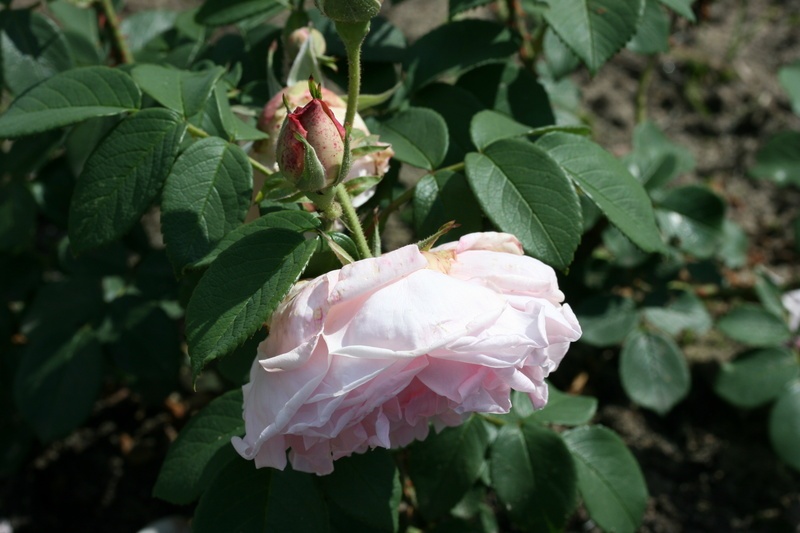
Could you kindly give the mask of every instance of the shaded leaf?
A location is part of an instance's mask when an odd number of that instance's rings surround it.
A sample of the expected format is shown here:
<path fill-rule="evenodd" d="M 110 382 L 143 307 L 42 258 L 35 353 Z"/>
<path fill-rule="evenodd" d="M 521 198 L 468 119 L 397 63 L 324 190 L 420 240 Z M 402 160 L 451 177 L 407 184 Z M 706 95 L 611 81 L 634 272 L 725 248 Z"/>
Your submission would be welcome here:
<path fill-rule="evenodd" d="M 491 448 L 490 468 L 493 485 L 500 500 L 514 523 L 528 531 L 545 531 L 562 529 L 577 504 L 577 480 L 575 466 L 564 442 L 557 434 L 536 424 L 525 424 L 520 427 L 512 425 L 503 425 Z"/>
<path fill-rule="evenodd" d="M 688 366 L 682 352 L 672 339 L 661 334 L 635 331 L 625 340 L 620 357 L 620 376 L 623 388 L 629 397 L 637 404 L 663 415 L 670 411 L 672 407 L 685 397 L 690 388 L 690 376 Z"/>
<path fill-rule="evenodd" d="M 257 469 L 253 463 L 236 456 L 220 470 L 200 499 L 192 523 L 192 530 L 198 533 L 226 531 L 234 531 L 243 533 L 277 531 L 289 533 L 328 532 L 327 507 L 316 486 L 312 475 L 293 471 L 289 469 L 282 471 L 267 468 Z"/>
<path fill-rule="evenodd" d="M 699 258 L 708 258 L 714 255 L 721 242 L 726 206 L 724 200 L 704 186 L 692 185 L 670 190 L 658 204 L 657 216 L 661 229 L 669 239 L 675 239 L 680 249 Z"/>
<path fill-rule="evenodd" d="M 188 504 L 197 499 L 205 488 L 201 483 L 206 467 L 220 448 L 231 446 L 230 441 L 233 436 L 240 436 L 244 434 L 244 422 L 242 416 L 242 391 L 238 389 L 226 393 L 215 399 L 199 412 L 191 417 L 169 449 L 152 492 L 154 496 L 178 505 Z M 251 468 L 255 469 L 253 464 L 248 462 Z"/>
<path fill-rule="evenodd" d="M 741 407 L 750 408 L 762 405 L 775 399 L 788 389 L 788 385 L 798 377 L 800 370 L 795 354 L 790 350 L 784 347 L 769 347 L 751 351 L 739 356 L 735 361 L 723 363 L 714 381 L 714 391 L 731 404 Z"/>
<path fill-rule="evenodd" d="M 509 29 L 493 22 L 473 19 L 466 19 L 439 26 L 419 39 L 409 47 L 404 66 L 409 76 L 411 88 L 417 89 L 433 81 L 440 76 L 460 73 L 485 63 L 504 61 L 518 50 L 518 45 Z M 451 46 L 458 41 L 459 46 Z"/>
<path fill-rule="evenodd" d="M 258 15 L 265 18 L 273 16 L 286 9 L 286 5 L 278 0 L 207 0 L 201 7 L 195 16 L 198 23 L 210 26 L 218 26 L 230 24 Z"/>
<path fill-rule="evenodd" d="M 177 114 L 165 109 L 151 108 L 132 115 L 118 124 L 91 155 L 76 185 L 69 216 L 69 231 L 71 244 L 76 253 L 114 241 L 129 231 L 159 194 L 176 155 L 186 127 Z"/>
<path fill-rule="evenodd" d="M 448 142 L 448 135 L 447 126 L 443 118 L 437 113 L 429 109 L 411 107 L 395 115 L 388 120 L 379 123 L 379 134 L 382 142 L 390 143 L 395 153 L 393 157 L 410 165 L 429 170 L 435 169 L 443 160 L 447 152 Z"/>
<path fill-rule="evenodd" d="M 800 131 L 785 131 L 772 136 L 756 155 L 756 164 L 749 170 L 749 174 L 755 177 L 772 181 L 781 186 L 789 185 L 800 186 Z"/>
<path fill-rule="evenodd" d="M 420 511 L 429 519 L 434 519 L 445 515 L 464 495 L 477 479 L 485 463 L 484 457 L 489 444 L 489 436 L 479 416 L 473 416 L 461 426 L 444 429 L 437 434 L 429 435 L 423 442 L 416 442 L 408 448 L 409 458 L 409 475 L 414 485 Z"/>
<path fill-rule="evenodd" d="M 730 338 L 746 345 L 759 347 L 776 346 L 788 341 L 791 337 L 791 333 L 783 319 L 774 315 L 759 305 L 749 304 L 744 304 L 736 307 L 718 320 L 717 327 Z"/>
<path fill-rule="evenodd" d="M 69 325 L 51 328 L 46 335 L 37 335 L 27 347 L 16 376 L 14 390 L 17 407 L 41 440 L 48 441 L 65 435 L 80 425 L 90 414 L 101 385 L 103 368 L 102 352 L 93 330 L 87 325 L 75 332 Z"/>
<path fill-rule="evenodd" d="M 770 439 L 775 450 L 781 458 L 795 469 L 800 471 L 800 382 L 796 382 L 781 395 L 770 413 L 769 426 Z"/>
<path fill-rule="evenodd" d="M 228 233 L 242 224 L 250 206 L 253 184 L 252 170 L 246 154 L 236 145 L 215 137 L 199 140 L 185 150 L 174 163 L 164 187 L 162 206 L 162 228 L 169 258 L 178 272 L 206 256 L 220 241 Z"/>
<path fill-rule="evenodd" d="M 336 460 L 334 473 L 320 478 L 320 484 L 324 495 L 330 502 L 331 521 L 337 531 L 389 532 L 398 531 L 398 507 L 402 493 L 398 471 L 389 450 L 375 449 L 362 454 L 358 454 Z"/>
<path fill-rule="evenodd" d="M 433 234 L 443 225 L 452 220 L 461 225 L 440 238 L 438 242 L 442 243 L 456 240 L 466 234 L 480 231 L 482 227 L 482 219 L 480 207 L 468 185 L 466 178 L 463 174 L 444 170 L 423 177 L 417 184 L 414 190 L 414 225 L 418 236 L 425 237 Z"/>
<path fill-rule="evenodd" d="M 598 295 L 583 301 L 576 307 L 575 311 L 581 325 L 582 331 L 580 341 L 596 347 L 605 347 L 619 345 L 638 324 L 640 316 L 632 299 L 613 295 Z"/>
<path fill-rule="evenodd" d="M 73 58 L 70 52 L 70 48 L 64 35 L 55 23 L 38 13 L 27 9 L 14 9 L 0 12 L 0 49 L 2 53 L 2 80 L 12 93 L 19 94 L 33 86 L 57 74 L 73 67 Z"/>

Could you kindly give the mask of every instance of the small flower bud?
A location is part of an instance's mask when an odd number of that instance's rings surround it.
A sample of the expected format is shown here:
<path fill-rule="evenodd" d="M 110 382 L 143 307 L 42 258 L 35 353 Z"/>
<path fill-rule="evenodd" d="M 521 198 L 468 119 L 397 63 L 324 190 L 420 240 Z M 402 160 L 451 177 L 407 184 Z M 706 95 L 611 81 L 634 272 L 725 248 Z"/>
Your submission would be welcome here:
<path fill-rule="evenodd" d="M 315 3 L 321 12 L 333 21 L 351 23 L 368 21 L 379 13 L 381 8 L 382 0 L 315 0 Z"/>
<path fill-rule="evenodd" d="M 315 57 L 324 56 L 326 49 L 326 42 L 323 34 L 314 28 L 306 27 L 302 27 L 295 30 L 289 34 L 286 40 L 285 48 L 288 65 L 296 58 L 304 44 L 310 39 L 311 52 Z"/>
<path fill-rule="evenodd" d="M 277 162 L 285 177 L 296 184 L 299 191 L 317 191 L 335 184 L 340 171 L 344 155 L 344 143 L 345 131 L 325 102 L 318 98 L 313 99 L 302 108 L 298 107 L 286 117 L 280 132 L 277 143 Z"/>

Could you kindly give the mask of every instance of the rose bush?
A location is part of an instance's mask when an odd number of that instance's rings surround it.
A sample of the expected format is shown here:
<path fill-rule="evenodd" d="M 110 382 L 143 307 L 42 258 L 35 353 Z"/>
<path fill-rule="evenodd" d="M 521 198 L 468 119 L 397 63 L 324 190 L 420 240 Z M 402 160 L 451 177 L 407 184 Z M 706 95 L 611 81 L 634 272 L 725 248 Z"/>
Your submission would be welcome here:
<path fill-rule="evenodd" d="M 322 475 L 332 472 L 334 460 L 375 447 L 393 448 L 427 436 L 430 421 L 438 428 L 459 424 L 470 412 L 508 413 L 511 389 L 528 393 L 535 407 L 544 407 L 549 394 L 544 379 L 557 368 L 569 345 L 580 337 L 581 328 L 559 289 L 553 268 L 523 254 L 519 241 L 513 235 L 498 233 L 475 233 L 425 252 L 413 244 L 375 258 L 361 260 L 310 281 L 298 283 L 272 316 L 270 336 L 260 344 L 244 393 L 245 438 L 233 438 L 233 445 L 244 458 L 255 459 L 257 467 L 285 468 L 287 448 L 293 469 Z"/>

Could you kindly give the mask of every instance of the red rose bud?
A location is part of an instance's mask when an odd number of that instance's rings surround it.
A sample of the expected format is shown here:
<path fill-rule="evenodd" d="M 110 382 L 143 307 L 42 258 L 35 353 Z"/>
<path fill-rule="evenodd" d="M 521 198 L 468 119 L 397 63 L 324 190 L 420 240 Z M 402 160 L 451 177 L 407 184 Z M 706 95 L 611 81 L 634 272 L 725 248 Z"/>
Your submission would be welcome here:
<path fill-rule="evenodd" d="M 344 146 L 345 130 L 335 117 L 328 105 L 316 96 L 302 108 L 298 107 L 286 117 L 280 132 L 277 143 L 277 161 L 280 169 L 286 178 L 294 182 L 300 191 L 317 191 L 333 185 L 337 181 L 344 156 Z"/>

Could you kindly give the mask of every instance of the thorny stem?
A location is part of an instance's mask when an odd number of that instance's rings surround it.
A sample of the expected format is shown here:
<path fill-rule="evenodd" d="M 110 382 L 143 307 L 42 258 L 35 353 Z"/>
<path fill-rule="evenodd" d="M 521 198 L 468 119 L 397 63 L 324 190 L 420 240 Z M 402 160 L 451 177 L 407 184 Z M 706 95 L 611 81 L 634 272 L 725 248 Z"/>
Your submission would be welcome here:
<path fill-rule="evenodd" d="M 349 194 L 343 184 L 335 185 L 335 190 L 336 198 L 339 202 L 342 208 L 342 213 L 345 223 L 352 233 L 357 247 L 362 258 L 367 258 L 372 257 L 372 253 L 368 244 L 362 227 Z"/>
<path fill-rule="evenodd" d="M 103 12 L 107 19 L 114 45 L 119 53 L 121 61 L 126 64 L 130 64 L 134 62 L 133 56 L 122 34 L 120 27 L 120 21 L 113 5 L 112 0 L 100 0 L 100 5 Z"/>
<path fill-rule="evenodd" d="M 204 130 L 193 125 L 187 122 L 187 130 L 192 136 L 201 138 L 205 138 L 210 137 L 210 134 Z M 248 157 L 249 162 L 253 169 L 261 172 L 265 175 L 268 176 L 275 173 L 251 157 Z"/>

